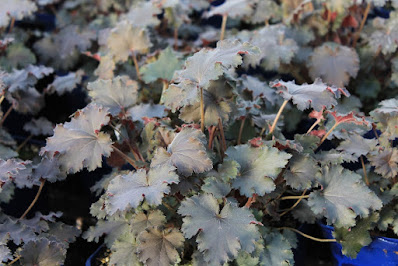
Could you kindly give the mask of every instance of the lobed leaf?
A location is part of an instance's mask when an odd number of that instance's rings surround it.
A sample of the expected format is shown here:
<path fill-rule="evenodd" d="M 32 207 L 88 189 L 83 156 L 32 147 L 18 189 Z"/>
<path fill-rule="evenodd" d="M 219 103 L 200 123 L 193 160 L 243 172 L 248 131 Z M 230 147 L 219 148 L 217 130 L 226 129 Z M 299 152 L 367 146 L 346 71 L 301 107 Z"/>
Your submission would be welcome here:
<path fill-rule="evenodd" d="M 178 54 L 171 49 L 173 48 L 168 47 L 159 54 L 157 60 L 144 66 L 139 70 L 142 75 L 143 80 L 147 83 L 153 82 L 159 79 L 166 81 L 171 81 L 176 70 L 180 69 L 183 63 L 179 59 Z"/>
<path fill-rule="evenodd" d="M 259 233 L 255 225 L 256 221 L 250 211 L 246 208 L 239 208 L 233 204 L 228 202 L 221 211 L 217 202 L 216 198 L 209 194 L 203 194 L 194 196 L 183 201 L 178 211 L 180 215 L 185 216 L 181 230 L 186 238 L 191 238 L 198 233 L 196 240 L 198 244 L 199 251 L 204 252 L 204 259 L 207 263 L 211 263 L 215 265 L 221 265 L 237 256 L 239 250 L 244 250 L 250 253 L 254 251 L 255 243 L 260 237 Z"/>
<path fill-rule="evenodd" d="M 212 169 L 213 165 L 212 162 L 206 153 L 205 145 L 206 141 L 205 135 L 199 130 L 186 127 L 181 130 L 175 137 L 170 145 L 168 146 L 167 151 L 163 147 L 158 148 L 151 163 L 151 167 L 154 167 L 164 165 L 171 165 L 176 167 L 178 172 L 185 176 L 190 176 L 193 172 L 198 173 L 202 173 Z"/>
<path fill-rule="evenodd" d="M 139 236 L 140 243 L 137 249 L 139 260 L 149 266 L 167 266 L 171 264 L 175 264 L 181 261 L 179 254 L 177 250 L 183 246 L 185 240 L 182 234 L 178 229 L 162 229 L 158 227 L 152 227 L 141 233 Z"/>
<path fill-rule="evenodd" d="M 275 185 L 273 181 L 287 163 L 291 155 L 285 152 L 281 152 L 276 148 L 264 146 L 257 148 L 251 147 L 247 145 L 242 145 L 233 147 L 229 147 L 225 153 L 227 154 L 228 158 L 236 161 L 240 166 L 238 177 L 232 181 L 232 187 L 239 190 L 241 194 L 250 197 L 255 193 L 261 196 L 271 192 L 275 189 Z"/>
<path fill-rule="evenodd" d="M 355 50 L 352 48 L 334 43 L 327 42 L 321 46 L 314 49 L 314 51 L 309 60 L 308 64 L 310 75 L 314 81 L 320 77 L 328 84 L 332 84 L 341 87 L 348 84 L 350 77 L 356 78 L 359 68 L 359 58 Z"/>
<path fill-rule="evenodd" d="M 362 177 L 355 173 L 345 169 L 339 165 L 334 165 L 330 166 L 324 166 L 322 173 L 323 174 L 316 177 L 321 186 L 321 190 L 311 192 L 308 201 L 308 203 L 315 214 L 323 214 L 327 219 L 328 224 L 333 224 L 339 227 L 347 227 L 355 225 L 355 218 L 358 214 L 362 217 L 366 217 L 370 214 L 370 210 L 379 210 L 382 206 L 382 202 L 362 181 Z"/>
<path fill-rule="evenodd" d="M 148 173 L 143 169 L 138 169 L 138 170 L 125 175 L 118 175 L 112 180 L 110 182 L 106 192 L 107 196 L 105 202 L 106 210 L 109 215 L 113 215 L 118 210 L 124 211 L 130 208 L 137 208 L 140 203 L 145 199 L 150 205 L 161 205 L 164 194 L 168 194 L 170 190 L 169 184 L 179 182 L 179 178 L 175 171 L 175 167 L 165 164 L 167 165 L 152 166 Z"/>
<path fill-rule="evenodd" d="M 34 266 L 36 265 L 45 266 L 61 265 L 64 261 L 66 257 L 66 251 L 65 247 L 61 244 L 57 242 L 53 241 L 49 241 L 48 239 L 39 239 L 34 241 L 30 241 L 26 243 L 20 253 L 21 257 L 20 260 L 23 265 Z"/>
<path fill-rule="evenodd" d="M 100 107 L 95 104 L 90 104 L 83 109 L 76 112 L 71 121 L 63 124 L 59 124 L 55 127 L 53 136 L 47 139 L 47 145 L 41 149 L 40 155 L 47 153 L 52 157 L 58 153 L 60 154 L 59 161 L 61 165 L 67 172 L 74 173 L 80 171 L 84 166 L 91 172 L 102 165 L 102 156 L 109 156 L 112 150 L 112 144 L 110 135 L 100 132 L 101 127 L 109 122 L 108 109 Z"/>
<path fill-rule="evenodd" d="M 336 239 L 342 246 L 342 254 L 351 258 L 355 258 L 361 249 L 363 247 L 369 245 L 372 241 L 369 231 L 373 229 L 379 219 L 378 213 L 374 213 L 368 217 L 361 220 L 353 227 L 349 229 L 345 228 L 335 228 L 333 234 Z"/>
<path fill-rule="evenodd" d="M 135 81 L 130 79 L 126 76 L 119 76 L 112 79 L 106 80 L 99 79 L 94 82 L 89 82 L 87 88 L 89 91 L 89 96 L 92 98 L 93 102 L 106 108 L 109 109 L 109 113 L 114 116 L 120 115 L 119 113 L 127 111 L 127 109 L 131 107 L 137 103 L 138 87 L 138 83 Z"/>
<path fill-rule="evenodd" d="M 331 87 L 323 83 L 320 79 L 316 79 L 313 84 L 307 84 L 297 85 L 292 81 L 287 82 L 281 81 L 275 81 L 271 83 L 271 87 L 275 87 L 278 88 L 278 93 L 286 100 L 292 99 L 294 104 L 296 104 L 299 110 L 303 110 L 307 109 L 311 107 L 317 111 L 321 111 L 326 108 L 327 109 L 338 104 L 335 98 L 340 98 L 340 95 L 343 94 L 348 97 L 350 94 L 345 88 L 341 88 Z"/>

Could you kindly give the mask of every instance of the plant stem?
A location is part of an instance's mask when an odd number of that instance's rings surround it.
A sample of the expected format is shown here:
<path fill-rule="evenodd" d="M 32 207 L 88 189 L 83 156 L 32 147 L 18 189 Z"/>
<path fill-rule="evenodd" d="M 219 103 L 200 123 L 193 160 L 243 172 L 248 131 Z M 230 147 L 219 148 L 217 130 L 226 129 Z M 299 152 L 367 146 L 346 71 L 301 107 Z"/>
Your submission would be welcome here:
<path fill-rule="evenodd" d="M 169 86 L 169 82 L 166 80 L 164 80 L 162 81 L 163 85 L 162 90 L 162 94 L 167 90 Z"/>
<path fill-rule="evenodd" d="M 18 261 L 21 257 L 21 255 L 18 255 L 15 259 L 11 261 L 8 265 L 11 265 Z"/>
<path fill-rule="evenodd" d="M 320 120 L 317 119 L 308 130 L 306 133 L 308 135 L 315 127 L 315 126 L 319 124 Z"/>
<path fill-rule="evenodd" d="M 220 141 L 219 137 L 220 137 L 218 134 L 217 138 L 214 139 L 215 146 L 218 153 L 220 157 L 220 158 L 224 158 L 224 152 L 222 148 L 221 149 L 222 144 L 221 146 Z"/>
<path fill-rule="evenodd" d="M 309 239 L 319 242 L 337 242 L 337 240 L 335 239 L 322 239 L 313 237 L 302 232 L 296 229 L 289 227 L 281 227 L 277 229 L 281 230 L 285 230 L 285 229 L 293 231 Z"/>
<path fill-rule="evenodd" d="M 299 198 L 295 203 L 294 205 L 293 205 L 288 209 L 279 215 L 282 216 L 284 215 L 293 209 L 301 202 L 303 198 Z M 305 189 L 302 194 L 301 196 L 304 196 L 307 191 L 307 189 Z"/>
<path fill-rule="evenodd" d="M 33 136 L 32 134 L 30 135 L 17 147 L 16 152 L 18 153 L 26 144 Z"/>
<path fill-rule="evenodd" d="M 323 137 L 318 145 L 318 147 L 324 142 L 331 133 L 339 124 L 340 123 L 335 123 L 332 127 Z"/>
<path fill-rule="evenodd" d="M 124 159 L 131 165 L 136 169 L 138 169 L 138 168 L 133 160 L 123 152 L 113 145 L 112 144 L 112 148 Z"/>
<path fill-rule="evenodd" d="M 368 187 L 370 183 L 369 182 L 366 169 L 363 158 L 362 154 L 360 157 L 361 164 L 363 169 L 365 182 L 367 186 L 368 184 Z"/>
<path fill-rule="evenodd" d="M 173 36 L 174 40 L 174 50 L 177 50 L 178 48 L 178 28 L 174 28 Z"/>
<path fill-rule="evenodd" d="M 355 48 L 358 40 L 360 36 L 360 34 L 363 29 L 369 13 L 371 7 L 371 3 L 369 0 L 368 3 L 366 7 L 365 11 L 363 15 L 363 18 L 361 22 L 360 27 L 356 33 L 353 42 L 353 48 Z"/>
<path fill-rule="evenodd" d="M 222 17 L 222 22 L 221 29 L 220 40 L 223 40 L 224 38 L 226 26 L 228 15 L 226 14 L 225 13 Z"/>
<path fill-rule="evenodd" d="M 215 133 L 216 127 L 214 126 L 210 126 L 209 131 L 209 141 L 208 146 L 209 150 L 212 150 L 213 146 L 213 141 L 215 137 Z"/>
<path fill-rule="evenodd" d="M 139 68 L 137 57 L 135 52 L 133 50 L 133 61 L 135 68 L 137 76 L 137 77 L 140 81 L 141 79 Z"/>
<path fill-rule="evenodd" d="M 29 206 L 23 214 L 19 219 L 20 220 L 24 219 L 25 217 L 33 207 L 37 201 L 41 193 L 45 183 L 45 179 L 42 179 L 41 182 L 41 184 L 37 193 L 35 197 Z"/>
<path fill-rule="evenodd" d="M 270 134 L 272 134 L 280 117 L 283 110 L 289 101 L 290 100 L 285 100 L 281 106 L 276 116 L 270 129 L 269 135 Z"/>
<path fill-rule="evenodd" d="M 0 128 L 1 128 L 5 120 L 11 112 L 13 110 L 14 106 L 12 105 L 11 105 L 2 118 L 0 122 Z"/>
<path fill-rule="evenodd" d="M 297 199 L 302 199 L 309 198 L 309 195 L 302 195 L 300 196 L 285 196 L 280 198 L 280 200 L 284 200 Z"/>
<path fill-rule="evenodd" d="M 238 136 L 237 144 L 240 145 L 241 143 L 241 139 L 243 131 L 244 125 L 246 118 L 247 117 L 244 117 L 241 122 L 241 123 Z"/>
<path fill-rule="evenodd" d="M 218 120 L 218 126 L 220 131 L 222 146 L 224 152 L 227 148 L 224 132 L 223 127 L 223 125 L 220 118 Z"/>
<path fill-rule="evenodd" d="M 12 16 L 11 21 L 8 33 L 11 33 L 14 27 L 15 23 L 15 17 L 13 17 Z"/>
<path fill-rule="evenodd" d="M 379 140 L 379 136 L 377 132 L 376 126 L 373 124 L 372 125 L 372 129 L 377 139 L 378 140 Z"/>
<path fill-rule="evenodd" d="M 260 132 L 260 137 L 262 138 L 263 135 L 266 129 L 266 127 L 263 127 Z"/>
<path fill-rule="evenodd" d="M 252 204 L 253 203 L 257 200 L 256 199 L 257 194 L 254 193 L 252 196 L 253 197 L 249 197 L 245 205 L 243 206 L 249 209 Z"/>
<path fill-rule="evenodd" d="M 5 97 L 4 93 L 0 98 L 0 105 L 2 103 Z"/>
<path fill-rule="evenodd" d="M 201 131 L 204 132 L 205 130 L 205 117 L 204 102 L 203 93 L 203 89 L 201 86 L 200 91 L 200 104 L 201 120 Z"/>

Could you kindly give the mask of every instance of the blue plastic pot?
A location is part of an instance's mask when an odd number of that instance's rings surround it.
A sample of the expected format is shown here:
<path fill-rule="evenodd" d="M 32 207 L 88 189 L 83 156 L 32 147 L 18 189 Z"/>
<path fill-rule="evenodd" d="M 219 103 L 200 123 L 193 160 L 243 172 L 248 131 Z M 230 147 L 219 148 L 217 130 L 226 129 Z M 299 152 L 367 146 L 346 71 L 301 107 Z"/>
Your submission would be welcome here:
<path fill-rule="evenodd" d="M 362 248 L 355 259 L 352 259 L 342 254 L 342 246 L 338 243 L 331 243 L 331 251 L 337 265 L 341 266 L 352 265 L 364 266 L 365 265 L 390 266 L 394 266 L 398 265 L 398 239 L 383 237 L 375 237 L 370 245 Z M 324 236 L 329 239 L 334 238 L 332 234 L 334 227 L 319 223 L 322 229 Z"/>
<path fill-rule="evenodd" d="M 92 266 L 94 263 L 95 258 L 99 255 L 100 255 L 99 253 L 104 246 L 104 244 L 101 244 L 97 249 L 86 261 L 85 266 Z"/>

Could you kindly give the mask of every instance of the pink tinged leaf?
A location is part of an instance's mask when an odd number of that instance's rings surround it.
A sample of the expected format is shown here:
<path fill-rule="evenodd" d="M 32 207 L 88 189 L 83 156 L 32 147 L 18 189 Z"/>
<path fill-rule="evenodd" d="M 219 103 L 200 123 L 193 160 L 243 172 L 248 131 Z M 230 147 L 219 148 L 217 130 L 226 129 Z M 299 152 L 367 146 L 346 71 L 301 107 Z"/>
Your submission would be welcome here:
<path fill-rule="evenodd" d="M 347 123 L 353 123 L 359 125 L 368 125 L 369 123 L 370 122 L 366 121 L 364 117 L 359 117 L 354 114 L 354 112 L 350 112 L 349 114 L 345 115 L 341 115 L 336 111 L 330 112 L 332 111 L 326 111 L 329 113 L 334 117 L 336 124 Z"/>
<path fill-rule="evenodd" d="M 313 136 L 317 136 L 317 137 L 321 138 L 326 134 L 326 130 L 322 129 L 320 130 L 312 130 L 309 134 Z"/>

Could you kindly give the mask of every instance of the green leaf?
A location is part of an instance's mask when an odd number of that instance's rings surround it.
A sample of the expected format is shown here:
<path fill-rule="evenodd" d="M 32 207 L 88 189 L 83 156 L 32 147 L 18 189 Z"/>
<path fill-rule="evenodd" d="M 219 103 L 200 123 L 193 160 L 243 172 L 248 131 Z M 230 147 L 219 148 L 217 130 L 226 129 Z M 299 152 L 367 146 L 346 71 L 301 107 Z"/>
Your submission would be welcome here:
<path fill-rule="evenodd" d="M 238 177 L 232 181 L 232 187 L 240 190 L 240 193 L 250 198 L 254 192 L 260 196 L 262 196 L 275 190 L 275 185 L 273 181 L 287 163 L 291 155 L 284 152 L 281 152 L 276 148 L 264 146 L 257 148 L 251 147 L 247 145 L 239 145 L 241 146 L 229 147 L 226 152 L 228 158 L 236 161 L 240 166 L 240 171 Z"/>
<path fill-rule="evenodd" d="M 227 159 L 224 160 L 223 163 L 218 165 L 218 169 L 217 174 L 218 172 L 218 177 L 222 179 L 225 182 L 230 182 L 230 180 L 235 179 L 238 175 L 240 170 L 240 166 L 239 163 L 233 160 L 231 160 L 227 158 Z"/>
<path fill-rule="evenodd" d="M 217 199 L 225 197 L 231 191 L 231 187 L 228 183 L 224 183 L 220 178 L 213 177 L 209 177 L 204 180 L 204 184 L 201 186 L 202 190 L 208 193 L 213 195 Z"/>
<path fill-rule="evenodd" d="M 107 197 L 105 201 L 106 207 L 105 207 L 108 214 L 113 215 L 118 210 L 124 211 L 130 208 L 137 208 L 144 199 L 151 205 L 161 205 L 164 194 L 168 194 L 170 190 L 169 184 L 179 182 L 179 178 L 175 171 L 175 167 L 168 165 L 163 165 L 161 166 L 153 167 L 147 172 L 143 169 L 138 169 L 138 170 L 125 175 L 117 175 L 109 184 L 107 191 Z"/>
<path fill-rule="evenodd" d="M 311 188 L 312 183 L 315 179 L 319 171 L 319 168 L 316 161 L 311 157 L 304 154 L 300 154 L 296 153 L 289 162 L 287 169 L 288 169 L 283 176 L 286 181 L 287 185 L 291 186 L 294 189 L 300 190 L 307 189 Z"/>
<path fill-rule="evenodd" d="M 181 130 L 175 137 L 171 144 L 168 146 L 167 151 L 163 148 L 158 148 L 151 163 L 151 167 L 162 165 L 172 165 L 176 167 L 178 172 L 185 176 L 190 176 L 193 172 L 198 173 L 203 173 L 213 168 L 212 162 L 208 156 L 205 149 L 206 137 L 200 130 L 186 127 Z"/>
<path fill-rule="evenodd" d="M 0 61 L 0 65 L 1 63 L 3 69 L 11 70 L 14 68 L 23 68 L 29 65 L 30 64 L 35 64 L 36 62 L 36 58 L 29 48 L 27 48 L 21 43 L 13 43 L 7 47 L 6 54 L 7 52 L 6 56 L 1 58 Z"/>
<path fill-rule="evenodd" d="M 81 236 L 85 239 L 90 242 L 94 241 L 98 243 L 100 238 L 105 234 L 106 235 L 105 239 L 105 243 L 110 247 L 115 241 L 117 239 L 122 235 L 126 234 L 126 232 L 130 232 L 129 226 L 126 220 L 118 217 L 117 219 L 113 220 L 99 220 L 95 226 L 92 226 Z"/>
<path fill-rule="evenodd" d="M 236 264 L 239 266 L 255 266 L 259 265 L 259 257 L 253 257 L 248 253 L 244 251 L 240 251 L 237 258 L 236 259 Z"/>
<path fill-rule="evenodd" d="M 377 139 L 366 139 L 361 136 L 358 134 L 351 134 L 349 138 L 340 143 L 336 150 L 343 151 L 349 154 L 353 154 L 356 158 L 360 157 L 361 155 L 365 156 L 371 151 L 375 149 L 378 143 Z"/>
<path fill-rule="evenodd" d="M 277 232 L 269 232 L 264 235 L 263 233 L 264 241 L 264 245 L 263 249 L 260 254 L 260 265 L 290 265 L 294 264 L 292 248 L 289 242 L 281 233 Z"/>
<path fill-rule="evenodd" d="M 256 221 L 250 211 L 246 208 L 239 208 L 228 201 L 221 211 L 216 199 L 211 194 L 204 194 L 199 196 L 194 196 L 183 201 L 177 212 L 185 217 L 183 220 L 182 230 L 186 238 L 191 238 L 198 233 L 196 240 L 198 244 L 199 251 L 204 252 L 204 259 L 207 263 L 211 263 L 217 265 L 223 265 L 224 263 L 237 257 L 239 250 L 244 250 L 250 253 L 255 249 L 255 241 L 261 238 L 255 225 Z"/>
<path fill-rule="evenodd" d="M 382 202 L 362 181 L 362 177 L 359 175 L 346 169 L 339 165 L 334 165 L 330 166 L 324 166 L 322 174 L 317 176 L 317 180 L 321 186 L 321 190 L 317 190 L 310 193 L 308 203 L 315 214 L 323 214 L 327 219 L 328 224 L 333 224 L 338 227 L 349 227 L 355 225 L 355 218 L 358 214 L 362 217 L 367 217 L 370 213 L 371 210 L 379 210 L 382 206 Z"/>
<path fill-rule="evenodd" d="M 131 232 L 127 232 L 119 235 L 121 236 L 114 242 L 110 248 L 112 252 L 110 256 L 109 265 L 131 266 L 140 265 L 138 258 L 136 254 L 137 245 L 135 236 L 130 233 Z"/>
<path fill-rule="evenodd" d="M 318 214 L 317 215 L 313 212 L 308 204 L 308 201 L 306 200 L 302 200 L 297 207 L 292 210 L 292 214 L 295 219 L 296 219 L 301 223 L 306 223 L 313 224 L 318 220 L 322 218 L 322 215 Z"/>
<path fill-rule="evenodd" d="M 244 75 L 241 79 L 241 89 L 243 90 L 247 90 L 251 92 L 252 92 L 253 98 L 261 97 L 267 100 L 272 104 L 275 104 L 278 97 L 274 89 L 270 88 L 267 83 L 259 80 L 258 78 L 251 76 Z"/>
<path fill-rule="evenodd" d="M 160 53 L 157 60 L 144 66 L 139 70 L 142 75 L 142 79 L 147 83 L 153 82 L 159 79 L 166 81 L 171 81 L 176 70 L 181 69 L 182 64 L 177 53 L 173 51 L 171 47 L 168 47 Z"/>
<path fill-rule="evenodd" d="M 372 241 L 369 231 L 373 229 L 379 219 L 378 213 L 374 213 L 366 218 L 359 220 L 355 226 L 349 229 L 345 228 L 335 228 L 333 235 L 336 239 L 342 246 L 342 253 L 347 256 L 351 258 L 355 258 L 363 246 L 369 245 Z"/>
<path fill-rule="evenodd" d="M 179 254 L 177 250 L 183 246 L 185 240 L 181 232 L 177 229 L 162 229 L 158 227 L 152 227 L 141 233 L 139 236 L 140 243 L 137 250 L 140 261 L 150 266 L 167 266 L 171 264 L 178 264 L 181 260 Z"/>

